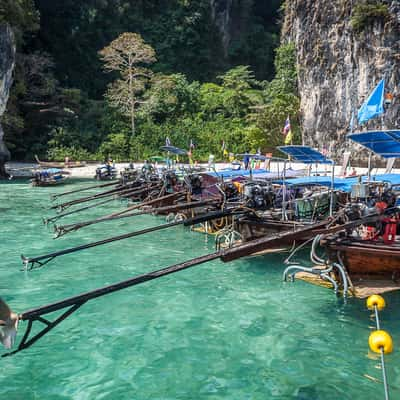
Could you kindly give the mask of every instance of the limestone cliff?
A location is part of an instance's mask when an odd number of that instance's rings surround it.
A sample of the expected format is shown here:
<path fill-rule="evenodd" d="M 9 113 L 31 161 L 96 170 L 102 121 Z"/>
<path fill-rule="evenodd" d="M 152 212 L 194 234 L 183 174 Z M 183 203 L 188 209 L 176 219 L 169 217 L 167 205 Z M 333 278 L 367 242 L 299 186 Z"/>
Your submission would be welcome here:
<path fill-rule="evenodd" d="M 220 32 L 223 49 L 226 57 L 228 56 L 228 50 L 232 40 L 241 35 L 247 28 L 248 18 L 253 6 L 254 0 L 210 0 L 212 15 L 212 19 Z"/>
<path fill-rule="evenodd" d="M 298 81 L 301 106 L 303 137 L 305 143 L 320 148 L 323 143 L 329 146 L 333 155 L 340 160 L 340 153 L 348 146 L 354 147 L 345 141 L 345 135 L 348 131 L 352 110 L 358 108 L 368 94 L 382 77 L 386 77 L 386 87 L 395 97 L 383 120 L 387 128 L 400 127 L 399 105 L 400 57 L 400 1 L 381 1 L 388 10 L 387 17 L 370 20 L 361 30 L 356 31 L 352 24 L 356 4 L 361 2 L 354 0 L 287 0 L 285 5 L 286 9 L 282 31 L 282 42 L 293 41 L 297 49 Z M 381 120 L 369 121 L 369 128 L 381 128 Z"/>
<path fill-rule="evenodd" d="M 12 75 L 15 59 L 15 43 L 13 34 L 11 28 L 5 24 L 0 24 L 0 119 L 6 108 L 9 93 L 12 83 Z M 0 179 L 6 177 L 4 165 L 10 158 L 10 153 L 3 141 L 4 133 L 0 122 Z"/>

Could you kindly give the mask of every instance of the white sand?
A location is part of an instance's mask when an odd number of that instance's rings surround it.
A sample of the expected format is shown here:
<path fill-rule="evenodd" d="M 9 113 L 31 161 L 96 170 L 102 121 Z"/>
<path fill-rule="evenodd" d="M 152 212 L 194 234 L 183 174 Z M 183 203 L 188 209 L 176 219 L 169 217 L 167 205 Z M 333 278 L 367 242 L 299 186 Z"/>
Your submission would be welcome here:
<path fill-rule="evenodd" d="M 35 169 L 40 166 L 36 163 L 10 162 L 5 165 L 8 171 L 13 177 L 23 177 L 27 178 L 31 177 Z M 90 164 L 84 167 L 74 168 L 64 168 L 63 170 L 70 172 L 70 177 L 75 178 L 87 178 L 89 179 L 94 178 L 96 168 L 103 164 L 99 163 L 100 164 Z M 288 163 L 287 166 L 295 170 L 307 168 L 307 165 L 296 163 Z M 318 170 L 321 175 L 326 173 L 329 174 L 331 170 L 329 165 L 319 165 Z M 272 171 L 282 170 L 284 164 L 273 162 L 270 169 Z M 230 167 L 232 165 L 228 163 L 216 163 L 216 169 L 219 170 Z M 128 167 L 129 163 L 116 163 L 115 166 L 119 172 L 125 168 Z M 385 169 L 383 168 L 373 168 L 372 175 L 384 173 Z M 356 167 L 357 174 L 367 174 L 367 168 L 362 168 Z M 335 175 L 339 174 L 341 168 L 338 164 L 335 169 Z M 144 163 L 135 163 L 135 168 L 141 168 Z M 400 173 L 400 169 L 393 169 L 392 173 Z M 200 166 L 207 168 L 207 164 L 200 164 Z M 313 170 L 315 170 L 315 165 L 313 165 Z"/>

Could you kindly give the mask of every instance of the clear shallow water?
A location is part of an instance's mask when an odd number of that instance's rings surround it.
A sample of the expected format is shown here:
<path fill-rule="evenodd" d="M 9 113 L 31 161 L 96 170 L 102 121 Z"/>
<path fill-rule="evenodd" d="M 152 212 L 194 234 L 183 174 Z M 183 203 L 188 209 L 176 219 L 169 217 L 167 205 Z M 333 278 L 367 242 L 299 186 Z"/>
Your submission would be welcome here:
<path fill-rule="evenodd" d="M 299 282 L 288 284 L 281 282 L 283 256 L 267 256 L 241 260 L 227 264 L 215 261 L 91 301 L 30 348 L 12 357 L 0 359 L 0 396 L 7 399 L 161 399 L 253 399 L 307 400 L 324 399 L 384 399 L 382 385 L 369 379 L 366 375 L 382 380 L 378 359 L 368 354 L 368 338 L 373 322 L 362 301 L 350 299 L 346 305 L 335 299 L 331 291 Z M 213 240 L 179 227 L 122 241 L 58 258 L 42 269 L 31 272 L 21 272 L 20 254 L 31 256 L 163 223 L 163 218 L 148 216 L 95 225 L 56 240 L 52 240 L 52 232 L 42 224 L 41 217 L 52 214 L 46 209 L 50 204 L 49 196 L 56 191 L 62 191 L 88 184 L 83 182 L 56 188 L 30 188 L 26 183 L 0 183 L 0 294 L 15 311 L 22 311 L 213 251 Z M 392 334 L 396 346 L 400 339 L 400 295 L 385 295 L 388 306 L 382 317 L 382 326 Z M 400 352 L 397 348 L 386 360 L 392 399 L 400 396 Z M 116 200 L 109 208 L 88 211 L 62 220 L 66 223 L 95 216 L 120 208 L 121 204 Z M 20 340 L 26 323 L 21 323 L 19 335 Z"/>

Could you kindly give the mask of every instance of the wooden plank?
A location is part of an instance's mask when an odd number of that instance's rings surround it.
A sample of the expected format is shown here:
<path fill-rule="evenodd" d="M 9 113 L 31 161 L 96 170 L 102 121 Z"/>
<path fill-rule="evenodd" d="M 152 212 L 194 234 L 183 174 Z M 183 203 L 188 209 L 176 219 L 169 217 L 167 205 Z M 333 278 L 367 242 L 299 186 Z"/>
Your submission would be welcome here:
<path fill-rule="evenodd" d="M 383 294 L 388 292 L 400 290 L 400 283 L 396 283 L 391 280 L 378 280 L 370 279 L 366 280 L 362 279 L 362 280 L 353 281 L 353 291 L 349 294 L 359 299 L 363 299 L 375 294 Z M 301 272 L 296 273 L 296 278 L 315 285 L 326 288 L 333 289 L 333 285 L 329 282 L 323 280 L 317 275 L 306 272 L 301 271 Z"/>

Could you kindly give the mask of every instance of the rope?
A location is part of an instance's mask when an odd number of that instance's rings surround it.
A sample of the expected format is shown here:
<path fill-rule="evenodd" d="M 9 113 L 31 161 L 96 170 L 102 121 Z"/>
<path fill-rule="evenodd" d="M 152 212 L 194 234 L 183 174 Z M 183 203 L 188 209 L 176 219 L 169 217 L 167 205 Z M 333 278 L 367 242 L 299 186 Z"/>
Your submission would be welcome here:
<path fill-rule="evenodd" d="M 382 371 L 383 381 L 385 396 L 385 400 L 389 400 L 389 395 L 387 379 L 384 356 L 384 349 L 382 346 L 380 349 L 380 358 Z M 375 318 L 376 322 L 377 330 L 380 330 L 380 323 L 378 309 L 376 303 L 374 306 Z"/>

